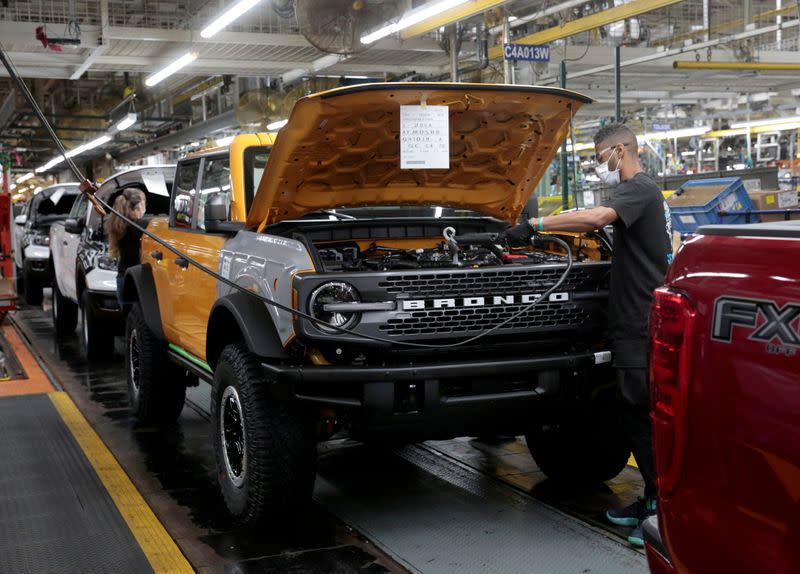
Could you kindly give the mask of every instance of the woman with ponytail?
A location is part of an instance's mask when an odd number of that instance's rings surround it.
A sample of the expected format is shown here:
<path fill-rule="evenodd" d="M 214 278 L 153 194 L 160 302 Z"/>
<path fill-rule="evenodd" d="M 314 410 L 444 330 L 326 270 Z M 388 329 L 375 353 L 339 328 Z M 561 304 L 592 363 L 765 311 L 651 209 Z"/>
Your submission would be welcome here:
<path fill-rule="evenodd" d="M 113 213 L 107 218 L 106 229 L 109 242 L 109 254 L 118 259 L 117 294 L 120 305 L 123 305 L 122 289 L 125 273 L 128 268 L 140 264 L 140 245 L 142 234 L 139 230 L 132 226 L 124 219 Z M 129 188 L 120 193 L 113 202 L 113 209 L 126 217 L 138 223 L 144 216 L 146 209 L 146 198 L 144 192 L 135 188 Z M 146 222 L 142 222 L 142 227 L 146 226 Z"/>

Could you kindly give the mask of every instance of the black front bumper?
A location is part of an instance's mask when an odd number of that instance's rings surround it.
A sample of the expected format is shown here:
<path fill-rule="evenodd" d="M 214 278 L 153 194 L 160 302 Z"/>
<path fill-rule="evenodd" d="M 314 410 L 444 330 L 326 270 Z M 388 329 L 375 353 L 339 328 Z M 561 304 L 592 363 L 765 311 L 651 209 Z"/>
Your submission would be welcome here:
<path fill-rule="evenodd" d="M 104 321 L 112 322 L 121 321 L 122 317 L 122 311 L 119 305 L 116 293 L 112 292 L 102 291 L 87 290 L 88 299 L 91 310 L 95 318 Z"/>
<path fill-rule="evenodd" d="M 477 360 L 396 366 L 282 366 L 262 364 L 267 380 L 288 384 L 294 399 L 324 407 L 331 407 L 349 414 L 352 431 L 368 433 L 413 435 L 427 438 L 496 432 L 519 434 L 531 425 L 531 414 L 536 406 L 558 397 L 568 380 L 581 373 L 594 372 L 591 376 L 601 379 L 610 362 L 610 353 L 582 353 L 499 360 Z"/>
<path fill-rule="evenodd" d="M 28 259 L 26 258 L 23 263 L 25 276 L 29 278 L 38 280 L 47 285 L 49 284 L 53 276 L 52 268 L 49 260 L 45 259 Z"/>

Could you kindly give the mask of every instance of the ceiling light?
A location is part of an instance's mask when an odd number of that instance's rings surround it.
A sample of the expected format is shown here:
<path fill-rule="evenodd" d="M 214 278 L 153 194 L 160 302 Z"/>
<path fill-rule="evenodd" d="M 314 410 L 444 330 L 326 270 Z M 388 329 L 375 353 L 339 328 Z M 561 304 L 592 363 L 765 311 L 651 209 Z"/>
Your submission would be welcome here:
<path fill-rule="evenodd" d="M 18 186 L 14 183 L 11 183 L 9 189 L 11 191 L 12 191 Z"/>
<path fill-rule="evenodd" d="M 34 194 L 39 193 L 44 188 L 41 186 L 37 186 L 33 191 Z"/>
<path fill-rule="evenodd" d="M 188 52 L 156 73 L 146 78 L 145 83 L 147 86 L 152 87 L 156 85 L 166 78 L 172 75 L 193 61 L 197 59 L 199 53 L 195 52 Z"/>
<path fill-rule="evenodd" d="M 112 137 L 108 135 L 104 135 L 75 148 L 74 148 L 66 153 L 66 158 L 71 158 L 111 141 Z M 36 169 L 36 173 L 42 173 L 47 171 L 65 161 L 65 156 L 58 156 Z"/>
<path fill-rule="evenodd" d="M 127 129 L 136 123 L 137 119 L 137 114 L 132 112 L 131 113 L 127 113 L 125 117 L 117 123 L 114 127 L 117 131 L 123 131 Z"/>
<path fill-rule="evenodd" d="M 656 140 L 673 139 L 699 136 L 707 133 L 712 130 L 710 126 L 703 126 L 703 127 L 680 129 L 654 133 L 645 134 L 643 138 L 650 140 Z"/>
<path fill-rule="evenodd" d="M 33 172 L 29 172 L 25 174 L 16 179 L 16 183 L 21 183 L 26 181 L 34 177 L 34 173 Z"/>
<path fill-rule="evenodd" d="M 217 138 L 215 141 L 217 146 L 226 146 L 230 145 L 236 136 L 232 134 L 232 136 L 223 137 L 221 138 Z"/>
<path fill-rule="evenodd" d="M 229 8 L 205 28 L 201 32 L 202 38 L 210 38 L 237 19 L 256 5 L 261 0 L 240 0 Z"/>
<path fill-rule="evenodd" d="M 469 0 L 441 0 L 439 1 L 429 2 L 417 8 L 406 13 L 398 22 L 384 26 L 376 31 L 361 37 L 360 41 L 364 44 L 371 44 L 378 40 L 423 21 L 467 2 Z"/>
<path fill-rule="evenodd" d="M 800 122 L 800 116 L 791 116 L 793 117 L 780 118 L 776 118 L 735 123 L 730 126 L 733 128 L 744 128 L 786 123 L 795 123 Z"/>
<path fill-rule="evenodd" d="M 285 126 L 288 122 L 288 119 L 278 121 L 267 124 L 267 126 L 266 127 L 268 131 L 276 131 L 280 129 Z"/>

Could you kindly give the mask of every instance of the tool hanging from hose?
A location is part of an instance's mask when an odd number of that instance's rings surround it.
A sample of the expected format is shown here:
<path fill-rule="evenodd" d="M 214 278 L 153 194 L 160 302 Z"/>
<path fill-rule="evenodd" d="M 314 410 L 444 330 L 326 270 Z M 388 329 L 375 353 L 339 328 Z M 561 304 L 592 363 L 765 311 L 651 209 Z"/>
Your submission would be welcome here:
<path fill-rule="evenodd" d="M 182 252 L 119 212 L 95 195 L 98 189 L 95 183 L 88 180 L 68 154 L 61 141 L 46 118 L 13 64 L 7 57 L 4 47 L 0 41 L 0 59 L 11 77 L 19 88 L 56 145 L 71 171 L 80 182 L 80 190 L 92 204 L 96 212 L 102 216 L 112 213 L 178 257 L 185 259 L 188 263 L 216 280 L 261 302 L 330 329 L 363 339 L 395 346 L 428 349 L 441 349 L 454 348 L 473 343 L 493 333 L 516 320 L 550 297 L 564 282 L 571 272 L 573 261 L 572 249 L 567 242 L 555 236 L 535 236 L 533 241 L 551 241 L 560 245 L 567 255 L 566 268 L 557 281 L 532 302 L 506 319 L 476 335 L 455 343 L 443 344 L 430 344 L 399 341 L 368 335 L 333 325 L 247 289 L 209 268 Z"/>

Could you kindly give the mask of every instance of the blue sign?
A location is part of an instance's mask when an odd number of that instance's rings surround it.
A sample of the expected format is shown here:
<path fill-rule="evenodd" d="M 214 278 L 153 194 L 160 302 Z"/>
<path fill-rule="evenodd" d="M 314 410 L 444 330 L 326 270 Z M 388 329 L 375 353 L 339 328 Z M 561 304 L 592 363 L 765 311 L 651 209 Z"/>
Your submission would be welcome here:
<path fill-rule="evenodd" d="M 504 56 L 505 60 L 521 61 L 550 62 L 550 45 L 507 44 L 504 44 Z"/>

